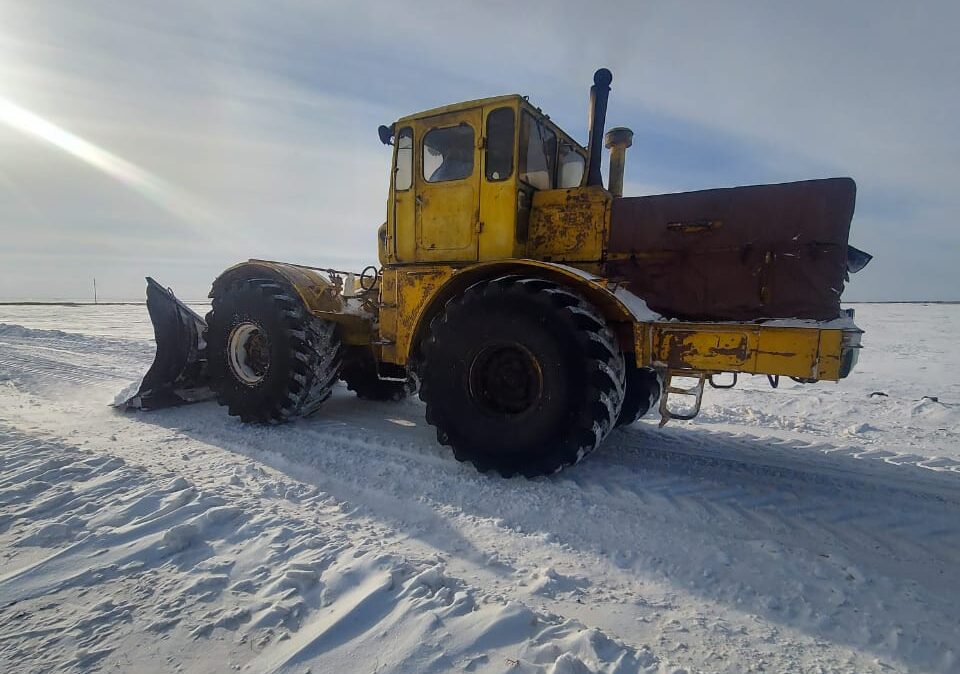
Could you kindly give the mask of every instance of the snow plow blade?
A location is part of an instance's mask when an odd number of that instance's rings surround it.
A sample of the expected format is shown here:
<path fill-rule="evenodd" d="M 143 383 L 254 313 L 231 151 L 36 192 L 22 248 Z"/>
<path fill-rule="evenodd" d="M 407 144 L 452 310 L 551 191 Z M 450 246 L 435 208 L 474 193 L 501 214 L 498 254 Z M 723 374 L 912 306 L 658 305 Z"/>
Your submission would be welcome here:
<path fill-rule="evenodd" d="M 153 325 L 156 345 L 156 354 L 153 363 L 142 380 L 136 393 L 127 399 L 118 401 L 116 406 L 125 409 L 136 409 L 149 410 L 197 402 L 211 398 L 213 394 L 207 386 L 205 343 L 203 336 L 207 324 L 201 317 L 177 298 L 171 290 L 162 286 L 152 278 L 147 277 L 147 308 Z"/>

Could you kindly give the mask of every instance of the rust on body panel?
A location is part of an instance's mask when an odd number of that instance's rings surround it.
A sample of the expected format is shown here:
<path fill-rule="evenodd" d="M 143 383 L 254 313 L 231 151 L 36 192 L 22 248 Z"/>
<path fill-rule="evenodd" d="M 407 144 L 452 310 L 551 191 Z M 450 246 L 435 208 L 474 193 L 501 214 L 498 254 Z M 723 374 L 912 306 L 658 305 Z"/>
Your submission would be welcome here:
<path fill-rule="evenodd" d="M 557 190 L 538 191 L 534 194 L 527 241 L 528 258 L 557 261 L 596 261 L 601 258 L 604 247 L 612 198 L 608 191 L 595 187 L 585 187 Z"/>

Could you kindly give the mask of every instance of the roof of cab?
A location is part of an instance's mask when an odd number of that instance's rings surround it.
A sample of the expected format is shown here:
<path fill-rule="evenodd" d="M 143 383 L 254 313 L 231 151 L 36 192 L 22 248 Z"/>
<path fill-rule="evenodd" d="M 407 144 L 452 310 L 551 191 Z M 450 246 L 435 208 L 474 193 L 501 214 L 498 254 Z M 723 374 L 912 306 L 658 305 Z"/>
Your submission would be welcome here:
<path fill-rule="evenodd" d="M 519 94 L 510 94 L 493 97 L 484 98 L 461 102 L 435 108 L 407 115 L 397 120 L 397 126 L 414 120 L 427 118 L 487 106 L 519 101 L 539 113 L 567 140 L 586 153 L 586 148 L 580 144 L 556 124 L 538 108 L 529 103 L 527 98 Z"/>
<path fill-rule="evenodd" d="M 404 116 L 399 119 L 398 123 L 429 117 L 466 110 L 479 107 L 515 101 L 523 98 L 519 93 L 485 98 L 456 103 L 427 110 Z"/>

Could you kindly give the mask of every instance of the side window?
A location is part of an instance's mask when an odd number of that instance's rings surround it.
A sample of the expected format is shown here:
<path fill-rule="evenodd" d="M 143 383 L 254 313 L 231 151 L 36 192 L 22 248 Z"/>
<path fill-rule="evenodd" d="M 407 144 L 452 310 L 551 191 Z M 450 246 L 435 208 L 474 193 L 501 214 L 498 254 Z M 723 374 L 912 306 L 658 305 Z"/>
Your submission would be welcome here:
<path fill-rule="evenodd" d="M 557 140 L 554 133 L 530 114 L 524 111 L 522 117 L 520 139 L 519 178 L 536 189 L 549 189 L 553 188 L 557 156 Z"/>
<path fill-rule="evenodd" d="M 487 117 L 485 171 L 485 177 L 491 181 L 504 181 L 512 175 L 513 167 L 513 155 L 515 120 L 514 111 L 510 108 L 500 108 L 491 112 Z"/>
<path fill-rule="evenodd" d="M 462 123 L 457 126 L 434 128 L 425 135 L 423 141 L 423 178 L 431 183 L 457 180 L 469 177 L 473 173 L 474 153 L 474 130 L 469 124 Z"/>
<path fill-rule="evenodd" d="M 411 127 L 405 127 L 399 130 L 397 138 L 396 171 L 395 169 L 395 190 L 402 191 L 409 189 L 412 185 L 413 171 L 413 133 Z"/>
<path fill-rule="evenodd" d="M 585 168 L 585 158 L 580 154 L 569 144 L 561 144 L 559 154 L 559 162 L 558 185 L 561 188 L 568 188 L 580 186 Z"/>

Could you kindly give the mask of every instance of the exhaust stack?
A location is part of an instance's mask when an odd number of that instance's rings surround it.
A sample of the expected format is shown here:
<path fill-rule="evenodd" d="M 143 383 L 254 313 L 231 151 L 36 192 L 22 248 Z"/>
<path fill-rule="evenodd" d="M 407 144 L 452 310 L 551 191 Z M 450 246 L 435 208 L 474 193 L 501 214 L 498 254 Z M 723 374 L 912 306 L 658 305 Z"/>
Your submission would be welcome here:
<path fill-rule="evenodd" d="M 608 189 L 615 197 L 623 197 L 623 182 L 626 150 L 632 145 L 633 132 L 629 128 L 617 127 L 608 131 L 605 136 L 605 147 L 610 150 Z"/>
<path fill-rule="evenodd" d="M 591 88 L 590 98 L 589 121 L 588 168 L 586 186 L 602 186 L 601 161 L 601 145 L 603 138 L 607 105 L 612 79 L 612 74 L 607 68 L 601 68 L 594 73 L 594 84 Z"/>

